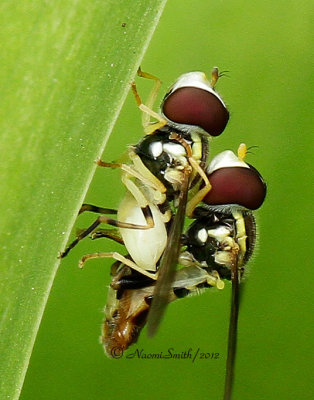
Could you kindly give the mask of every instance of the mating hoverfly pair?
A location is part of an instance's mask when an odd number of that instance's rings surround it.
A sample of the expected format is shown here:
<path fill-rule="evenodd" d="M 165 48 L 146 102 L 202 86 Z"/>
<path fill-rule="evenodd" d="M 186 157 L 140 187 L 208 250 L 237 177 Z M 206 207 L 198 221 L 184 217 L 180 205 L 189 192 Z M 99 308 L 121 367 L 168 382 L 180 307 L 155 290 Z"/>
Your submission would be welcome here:
<path fill-rule="evenodd" d="M 128 190 L 117 211 L 87 204 L 82 205 L 80 212 L 89 211 L 100 214 L 93 224 L 81 232 L 59 257 L 65 257 L 78 242 L 90 234 L 93 239 L 106 237 L 124 245 L 128 254 L 124 256 L 116 252 L 102 252 L 85 255 L 80 261 L 81 268 L 90 259 L 108 257 L 116 260 L 111 269 L 112 280 L 110 285 L 103 326 L 102 339 L 106 353 L 111 357 L 115 348 L 124 350 L 137 341 L 141 330 L 146 323 L 149 336 L 153 336 L 159 325 L 167 305 L 172 301 L 207 288 L 216 287 L 222 290 L 225 280 L 232 280 L 232 301 L 227 368 L 226 392 L 231 391 L 232 374 L 236 343 L 236 330 L 239 301 L 239 283 L 244 271 L 244 266 L 252 254 L 255 240 L 255 221 L 252 211 L 262 206 L 266 193 L 266 185 L 257 170 L 244 161 L 247 150 L 244 144 L 240 145 L 237 155 L 227 149 L 209 161 L 209 142 L 211 137 L 220 135 L 227 125 L 229 113 L 222 99 L 215 90 L 215 85 L 219 77 L 218 68 L 213 68 L 210 82 L 202 72 L 192 72 L 181 75 L 165 96 L 162 102 L 160 114 L 155 113 L 152 108 L 161 84 L 158 78 L 138 70 L 139 76 L 154 80 L 154 87 L 144 106 L 133 82 L 132 89 L 139 107 L 143 113 L 142 118 L 145 134 L 138 144 L 129 148 L 129 163 L 108 163 L 98 160 L 97 164 L 103 167 L 120 168 L 122 172 L 122 182 Z M 186 215 L 193 221 L 183 234 Z M 109 229 L 99 229 L 101 222 L 116 227 Z M 107 216 L 116 213 L 116 219 Z"/>

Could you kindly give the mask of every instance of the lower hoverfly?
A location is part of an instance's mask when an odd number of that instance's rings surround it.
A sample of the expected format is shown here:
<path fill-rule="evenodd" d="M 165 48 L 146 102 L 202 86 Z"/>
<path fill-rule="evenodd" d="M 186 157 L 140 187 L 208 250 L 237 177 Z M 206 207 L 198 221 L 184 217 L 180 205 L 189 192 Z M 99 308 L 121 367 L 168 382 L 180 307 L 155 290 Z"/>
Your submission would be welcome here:
<path fill-rule="evenodd" d="M 182 239 L 182 243 L 186 245 L 186 258 L 194 260 L 199 264 L 209 268 L 210 274 L 215 270 L 221 278 L 232 281 L 232 290 L 228 345 L 224 400 L 231 400 L 237 337 L 237 329 L 239 306 L 239 285 L 244 273 L 244 267 L 253 253 L 256 237 L 256 224 L 252 211 L 257 209 L 263 204 L 266 194 L 266 184 L 257 170 L 243 161 L 247 151 L 246 145 L 241 144 L 238 150 L 238 156 L 228 150 L 217 155 L 211 162 L 206 172 L 212 186 L 211 191 L 204 197 L 203 201 L 193 212 L 192 217 L 196 220 L 189 226 Z"/>
<path fill-rule="evenodd" d="M 237 157 L 232 151 L 224 151 L 213 158 L 206 172 L 212 185 L 212 189 L 197 208 L 193 212 L 193 220 L 180 240 L 181 247 L 178 261 L 183 267 L 176 272 L 167 294 L 167 303 L 200 291 L 205 288 L 216 287 L 222 289 L 224 285 L 221 279 L 232 280 L 232 300 L 229 337 L 229 343 L 226 384 L 226 393 L 230 392 L 231 388 L 236 342 L 236 335 L 239 300 L 239 284 L 244 272 L 244 267 L 250 258 L 254 249 L 256 233 L 256 225 L 252 211 L 260 207 L 266 197 L 266 185 L 261 176 L 255 168 L 243 161 L 247 151 L 246 146 L 242 144 L 239 148 Z M 137 340 L 141 330 L 146 322 L 154 295 L 156 281 L 131 269 L 123 263 L 113 264 L 112 271 L 112 282 L 105 311 L 106 317 L 103 327 L 102 341 L 109 356 L 115 348 L 126 349 Z"/>

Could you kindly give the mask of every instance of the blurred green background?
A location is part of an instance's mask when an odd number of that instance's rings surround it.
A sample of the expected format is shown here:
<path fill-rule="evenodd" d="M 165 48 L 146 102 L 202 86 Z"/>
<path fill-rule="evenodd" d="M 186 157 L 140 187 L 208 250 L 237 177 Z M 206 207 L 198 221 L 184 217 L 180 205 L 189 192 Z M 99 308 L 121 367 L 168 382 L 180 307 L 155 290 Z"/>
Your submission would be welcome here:
<path fill-rule="evenodd" d="M 193 70 L 211 71 L 213 65 L 229 71 L 228 76 L 220 80 L 217 88 L 230 108 L 231 120 L 224 134 L 212 142 L 212 155 L 228 148 L 236 150 L 239 143 L 244 142 L 249 146 L 259 146 L 248 159 L 263 175 L 268 185 L 267 200 L 257 215 L 259 226 L 259 243 L 246 281 L 239 323 L 239 342 L 234 399 L 313 399 L 311 376 L 313 361 L 312 276 L 311 272 L 312 246 L 312 231 L 311 227 L 313 188 L 311 176 L 313 139 L 310 121 L 313 97 L 311 47 L 313 32 L 310 22 L 311 3 L 306 1 L 247 2 L 241 1 L 210 2 L 170 0 L 142 64 L 142 69 L 160 77 L 164 83 L 163 92 L 181 73 Z M 36 399 L 109 399 L 130 398 L 143 399 L 222 398 L 229 314 L 230 286 L 221 292 L 210 291 L 200 296 L 181 300 L 170 306 L 158 335 L 152 340 L 147 339 L 144 331 L 135 347 L 148 353 L 166 352 L 169 347 L 179 353 L 188 349 L 219 353 L 219 360 L 155 360 L 127 359 L 111 360 L 106 357 L 98 341 L 109 282 L 110 261 L 91 262 L 83 271 L 77 269 L 77 261 L 82 255 L 96 250 L 107 251 L 121 248 L 108 240 L 91 242 L 87 239 L 62 263 L 56 278 L 35 346 L 21 397 L 25 400 Z M 103 158 L 112 161 L 123 152 L 127 144 L 136 143 L 143 134 L 140 123 L 140 114 L 130 93 Z M 119 172 L 99 170 L 96 175 L 86 199 L 90 203 L 115 208 L 121 198 L 123 189 L 119 182 Z M 138 79 L 139 93 L 148 93 L 151 83 Z M 93 220 L 93 216 L 82 216 L 75 227 L 83 227 Z"/>

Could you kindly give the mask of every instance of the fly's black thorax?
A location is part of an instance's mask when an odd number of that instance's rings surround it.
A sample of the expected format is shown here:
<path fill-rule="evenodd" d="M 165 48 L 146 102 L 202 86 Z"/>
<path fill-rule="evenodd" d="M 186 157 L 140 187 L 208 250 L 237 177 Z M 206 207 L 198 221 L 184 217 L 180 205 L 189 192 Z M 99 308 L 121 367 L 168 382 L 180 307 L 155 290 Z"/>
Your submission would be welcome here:
<path fill-rule="evenodd" d="M 256 235 L 255 220 L 251 212 L 247 211 L 243 211 L 235 213 L 230 210 L 226 212 L 210 211 L 204 207 L 198 207 L 195 211 L 195 222 L 191 224 L 183 238 L 183 242 L 186 246 L 187 251 L 191 254 L 198 263 L 210 270 L 216 270 L 222 278 L 231 280 L 231 267 L 233 263 L 237 263 L 239 269 L 243 273 L 243 267 L 250 257 L 253 251 Z"/>
<path fill-rule="evenodd" d="M 194 134 L 192 135 L 170 127 L 167 125 L 150 135 L 146 135 L 134 148 L 135 153 L 139 156 L 146 167 L 154 175 L 164 184 L 167 189 L 167 196 L 168 200 L 172 200 L 176 196 L 180 189 L 184 169 L 189 165 L 188 159 L 185 148 L 180 142 L 175 139 L 170 139 L 171 134 L 176 133 L 185 140 L 187 144 L 191 146 L 193 157 L 199 162 L 201 167 L 204 169 L 207 163 L 208 149 L 208 138 L 204 135 Z M 190 187 L 194 186 L 199 177 L 192 178 Z"/>

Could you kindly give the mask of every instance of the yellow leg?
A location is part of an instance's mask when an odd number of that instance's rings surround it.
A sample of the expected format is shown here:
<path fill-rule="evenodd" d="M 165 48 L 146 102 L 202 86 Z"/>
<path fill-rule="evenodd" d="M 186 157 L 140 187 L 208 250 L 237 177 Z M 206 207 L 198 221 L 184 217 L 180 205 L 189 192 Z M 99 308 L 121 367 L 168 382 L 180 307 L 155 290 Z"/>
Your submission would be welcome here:
<path fill-rule="evenodd" d="M 193 158 L 189 158 L 189 161 L 194 170 L 201 176 L 204 181 L 205 185 L 202 189 L 198 191 L 192 199 L 188 202 L 186 210 L 186 214 L 188 217 L 192 217 L 193 213 L 193 212 L 196 207 L 203 199 L 206 195 L 211 189 L 211 185 L 206 174 L 199 165 Z M 237 152 L 239 160 L 244 161 L 245 158 L 248 151 L 246 144 L 242 143 L 241 143 L 238 148 Z"/>
<path fill-rule="evenodd" d="M 139 273 L 148 277 L 156 281 L 158 277 L 158 273 L 151 273 L 139 267 L 131 260 L 121 255 L 120 253 L 116 252 L 99 252 L 97 253 L 93 253 L 83 256 L 79 262 L 79 268 L 83 268 L 84 265 L 86 261 L 93 259 L 100 258 L 112 258 L 128 266 Z"/>
<path fill-rule="evenodd" d="M 152 80 L 154 81 L 154 85 L 148 98 L 146 102 L 147 107 L 151 109 L 153 109 L 156 99 L 162 83 L 160 79 L 155 76 L 143 71 L 142 71 L 140 67 L 137 72 L 138 76 L 141 77 Z M 143 115 L 143 126 L 144 124 L 144 117 Z M 147 122 L 149 122 L 150 121 L 145 121 Z"/>
<path fill-rule="evenodd" d="M 189 158 L 189 160 L 190 164 L 195 171 L 200 175 L 203 180 L 205 184 L 206 185 L 193 196 L 187 204 L 186 210 L 186 214 L 188 217 L 192 217 L 193 212 L 196 207 L 203 199 L 206 195 L 211 189 L 211 185 L 205 172 L 204 171 L 197 162 L 197 161 L 192 158 Z"/>
<path fill-rule="evenodd" d="M 130 150 L 129 156 L 134 166 L 136 171 L 138 171 L 143 179 L 144 183 L 145 183 L 149 186 L 161 192 L 161 193 L 165 193 L 167 190 L 163 183 L 147 168 L 139 156 L 132 150 Z"/>
<path fill-rule="evenodd" d="M 143 73 L 139 67 L 138 76 L 153 80 L 155 81 L 153 88 L 147 100 L 146 105 L 142 102 L 137 90 L 136 85 L 134 82 L 131 85 L 132 90 L 136 101 L 138 106 L 143 113 L 142 116 L 142 126 L 143 124 L 145 134 L 152 134 L 156 130 L 161 128 L 167 124 L 167 121 L 163 118 L 157 113 L 152 110 L 154 104 L 158 94 L 161 85 L 161 81 L 156 77 L 148 73 L 144 72 Z M 150 120 L 151 117 L 158 121 L 152 124 Z"/>
<path fill-rule="evenodd" d="M 138 155 L 131 149 L 129 152 L 129 157 L 133 164 L 134 165 L 130 165 L 121 163 L 108 163 L 101 160 L 97 160 L 96 163 L 99 166 L 109 168 L 119 168 L 123 171 L 132 176 L 138 179 L 148 186 L 162 193 L 165 193 L 167 189 L 160 180 L 153 175 L 150 171 L 144 164 Z"/>
<path fill-rule="evenodd" d="M 193 156 L 191 147 L 181 136 L 176 133 L 171 133 L 170 138 L 176 140 L 183 145 L 186 150 L 188 158 L 189 163 L 192 168 L 196 173 L 200 175 L 206 185 L 200 190 L 196 194 L 188 203 L 186 209 L 186 216 L 191 217 L 195 208 L 199 203 L 211 189 L 211 185 L 206 174 L 199 164 Z"/>

